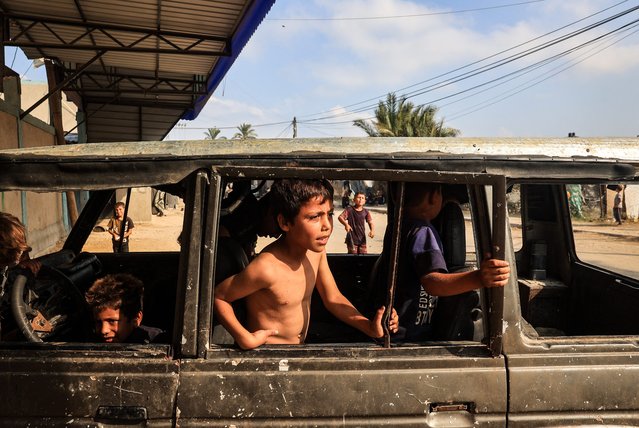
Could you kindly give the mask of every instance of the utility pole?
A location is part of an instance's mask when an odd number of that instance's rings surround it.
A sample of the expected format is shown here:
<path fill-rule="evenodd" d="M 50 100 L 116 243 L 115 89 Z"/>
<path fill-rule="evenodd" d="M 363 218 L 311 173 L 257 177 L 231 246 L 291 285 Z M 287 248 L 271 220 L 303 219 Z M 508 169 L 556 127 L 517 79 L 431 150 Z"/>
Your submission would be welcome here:
<path fill-rule="evenodd" d="M 293 138 L 296 138 L 297 136 L 297 124 L 296 117 L 294 117 L 292 122 L 293 128 Z"/>

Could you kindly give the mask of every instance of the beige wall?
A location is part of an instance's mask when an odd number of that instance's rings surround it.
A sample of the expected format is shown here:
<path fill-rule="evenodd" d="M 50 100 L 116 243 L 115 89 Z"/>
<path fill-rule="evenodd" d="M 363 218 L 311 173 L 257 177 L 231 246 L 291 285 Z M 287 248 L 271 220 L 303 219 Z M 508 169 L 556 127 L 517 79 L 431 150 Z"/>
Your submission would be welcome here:
<path fill-rule="evenodd" d="M 18 148 L 17 129 L 17 121 L 15 116 L 8 114 L 4 112 L 0 112 L 0 149 Z"/>
<path fill-rule="evenodd" d="M 140 188 L 133 188 L 131 193 L 130 204 L 127 211 L 128 218 L 129 216 L 135 225 L 137 224 L 151 221 L 151 217 L 152 189 L 148 187 L 142 187 Z M 126 203 L 126 189 L 116 190 L 116 199 L 120 202 Z"/>
<path fill-rule="evenodd" d="M 46 130 L 28 123 L 22 123 L 22 130 L 23 134 L 22 143 L 23 143 L 22 147 L 26 148 L 30 148 L 54 145 L 55 141 L 55 135 L 50 132 L 52 130 Z"/>
<path fill-rule="evenodd" d="M 46 253 L 48 249 L 52 248 L 67 235 L 63 222 L 63 213 L 65 208 L 62 203 L 62 196 L 58 193 L 44 193 L 26 192 L 27 214 L 26 222 L 28 233 L 29 245 L 33 247 L 33 256 L 37 256 Z"/>
<path fill-rule="evenodd" d="M 55 143 L 55 129 L 48 124 L 49 111 L 47 102 L 33 112 L 41 118 L 30 115 L 19 121 L 20 108 L 27 109 L 47 92 L 46 84 L 34 85 L 22 84 L 22 103 L 18 90 L 19 86 L 14 78 L 5 78 L 5 92 L 0 100 L 0 149 L 31 148 L 51 145 Z M 24 222 L 27 227 L 29 245 L 33 247 L 32 257 L 46 253 L 66 236 L 64 221 L 64 216 L 66 208 L 63 204 L 62 195 L 58 193 L 10 192 L 0 192 L 0 209 L 14 215 Z M 71 129 L 75 124 L 75 114 L 70 114 L 73 119 L 73 124 L 65 124 L 65 129 Z M 68 109 L 63 108 L 63 115 L 69 116 Z"/>
<path fill-rule="evenodd" d="M 43 82 L 21 82 L 21 103 L 24 110 L 28 109 L 48 93 L 48 84 Z M 77 107 L 71 102 L 67 101 L 64 93 L 62 96 L 62 115 L 64 132 L 73 129 L 76 125 L 76 119 Z M 50 114 L 49 105 L 46 100 L 33 110 L 30 115 L 46 123 L 50 123 Z"/>

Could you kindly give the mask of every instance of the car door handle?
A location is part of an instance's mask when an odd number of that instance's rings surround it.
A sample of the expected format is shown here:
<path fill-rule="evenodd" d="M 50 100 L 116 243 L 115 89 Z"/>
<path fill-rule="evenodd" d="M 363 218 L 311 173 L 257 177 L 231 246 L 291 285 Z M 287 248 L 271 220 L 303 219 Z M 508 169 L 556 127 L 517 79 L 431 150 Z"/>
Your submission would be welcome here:
<path fill-rule="evenodd" d="M 140 406 L 99 406 L 96 413 L 96 420 L 114 421 L 124 421 L 132 423 L 135 422 L 139 422 L 147 420 L 147 408 Z"/>
<path fill-rule="evenodd" d="M 427 424 L 431 427 L 473 427 L 475 424 L 475 418 L 472 412 L 474 408 L 474 403 L 434 403 L 429 406 L 430 411 L 427 417 Z"/>

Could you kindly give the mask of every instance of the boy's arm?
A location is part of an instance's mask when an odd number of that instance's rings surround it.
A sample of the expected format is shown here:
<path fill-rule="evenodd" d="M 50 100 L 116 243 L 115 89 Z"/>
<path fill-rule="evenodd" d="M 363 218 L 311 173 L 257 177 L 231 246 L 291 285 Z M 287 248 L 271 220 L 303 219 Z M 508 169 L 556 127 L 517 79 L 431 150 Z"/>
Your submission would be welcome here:
<path fill-rule="evenodd" d="M 376 338 L 383 337 L 384 333 L 382 322 L 384 307 L 379 308 L 374 318 L 370 320 L 361 314 L 341 292 L 338 288 L 328 265 L 326 252 L 323 252 L 319 263 L 316 285 L 318 291 L 326 308 L 336 317 L 340 320 L 351 326 L 356 328 L 371 337 Z M 396 312 L 393 308 L 389 327 L 391 332 L 396 332 L 398 328 L 398 317 Z"/>
<path fill-rule="evenodd" d="M 113 219 L 110 219 L 108 224 L 107 227 L 107 231 L 114 239 L 116 236 L 114 229 L 115 224 Z"/>
<path fill-rule="evenodd" d="M 348 232 L 352 229 L 348 223 L 348 213 L 346 208 L 338 217 L 338 221 L 345 227 L 347 233 Z"/>
<path fill-rule="evenodd" d="M 450 296 L 481 288 L 503 287 L 507 284 L 510 274 L 510 270 L 509 263 L 505 261 L 496 259 L 485 259 L 482 263 L 480 269 L 475 271 L 455 273 L 451 273 L 431 272 L 422 276 L 420 281 L 424 290 L 428 293 L 435 296 Z"/>
<path fill-rule="evenodd" d="M 128 226 L 124 236 L 125 238 L 129 237 L 132 233 L 133 228 L 135 227 L 133 221 L 129 218 L 127 219 L 128 223 Z"/>
<path fill-rule="evenodd" d="M 369 232 L 369 236 L 370 238 L 374 238 L 374 226 L 372 217 L 369 211 L 366 218 L 370 231 Z"/>
<path fill-rule="evenodd" d="M 214 297 L 214 308 L 216 316 L 220 322 L 234 338 L 236 342 L 241 348 L 246 350 L 255 348 L 265 343 L 270 336 L 278 334 L 276 330 L 258 330 L 254 332 L 247 331 L 237 318 L 231 303 L 245 297 L 267 286 L 267 281 L 259 274 L 263 267 L 260 258 L 253 261 L 241 272 L 226 279 L 215 288 Z"/>

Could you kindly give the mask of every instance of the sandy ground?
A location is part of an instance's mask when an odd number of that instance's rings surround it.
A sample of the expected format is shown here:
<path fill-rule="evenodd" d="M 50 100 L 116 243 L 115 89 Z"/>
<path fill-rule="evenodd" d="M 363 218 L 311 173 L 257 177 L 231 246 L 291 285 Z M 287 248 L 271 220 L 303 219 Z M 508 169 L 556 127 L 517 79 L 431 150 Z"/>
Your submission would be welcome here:
<path fill-rule="evenodd" d="M 151 251 L 178 251 L 180 247 L 176 241 L 182 229 L 183 223 L 183 212 L 181 208 L 177 209 L 166 209 L 164 217 L 152 216 L 151 222 L 137 222 L 133 219 L 135 226 L 131 235 L 129 246 L 130 251 L 140 252 Z M 112 246 L 111 235 L 105 231 L 98 231 L 94 229 L 86 243 L 83 249 L 85 251 L 99 253 L 112 251 Z M 106 230 L 108 219 L 107 219 L 98 224 Z"/>
<path fill-rule="evenodd" d="M 175 251 L 180 249 L 176 239 L 182 229 L 183 219 L 183 211 L 180 209 L 166 210 L 163 217 L 153 216 L 150 222 L 136 222 L 131 236 L 129 245 L 130 251 Z M 384 231 L 386 227 L 386 206 L 382 207 L 369 207 L 376 232 L 374 238 L 367 238 L 369 253 L 380 253 L 382 249 Z M 105 231 L 93 231 L 90 236 L 83 250 L 98 253 L 112 251 L 111 236 Z M 334 230 L 327 247 L 328 253 L 346 253 L 345 236 L 345 228 L 337 221 L 337 217 L 343 210 L 337 209 L 335 213 Z M 259 251 L 274 240 L 267 238 L 259 238 L 257 247 Z M 98 225 L 106 228 L 109 219 L 103 221 Z"/>
<path fill-rule="evenodd" d="M 609 222 L 576 222 L 574 238 L 578 256 L 584 261 L 614 270 L 639 279 L 639 223 L 627 222 L 620 226 L 616 226 Z M 150 222 L 137 222 L 131 237 L 130 251 L 178 251 L 177 238 L 182 228 L 183 212 L 181 208 L 167 210 L 163 217 L 153 216 Z M 375 238 L 367 238 L 369 254 L 381 253 L 384 233 L 386 226 L 386 206 L 372 206 L 368 208 L 371 213 L 375 228 Z M 345 228 L 337 221 L 337 217 L 343 210 L 338 207 L 335 211 L 334 230 L 327 247 L 329 253 L 346 253 L 345 236 Z M 106 232 L 93 231 L 83 250 L 98 253 L 112 251 L 110 235 Z M 514 249 L 521 248 L 521 228 L 514 219 L 512 230 Z M 467 222 L 467 252 L 474 253 L 471 223 Z M 258 251 L 265 247 L 273 239 L 262 238 L 258 239 Z M 108 219 L 99 224 L 105 228 Z"/>

